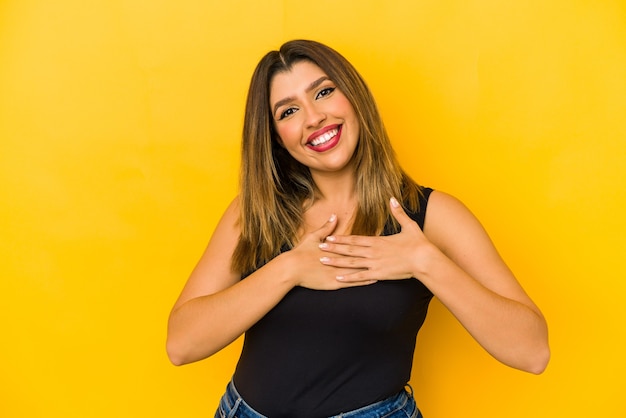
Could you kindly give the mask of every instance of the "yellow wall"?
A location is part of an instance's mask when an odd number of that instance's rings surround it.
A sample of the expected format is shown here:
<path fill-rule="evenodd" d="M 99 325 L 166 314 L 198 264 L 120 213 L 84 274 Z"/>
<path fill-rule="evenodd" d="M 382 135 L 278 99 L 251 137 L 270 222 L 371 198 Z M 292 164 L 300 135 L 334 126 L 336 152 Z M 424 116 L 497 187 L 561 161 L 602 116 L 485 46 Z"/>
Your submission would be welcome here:
<path fill-rule="evenodd" d="M 204 362 L 178 369 L 168 363 L 163 346 L 167 313 L 204 246 L 223 208 L 236 193 L 239 141 L 245 92 L 253 67 L 264 52 L 293 37 L 315 38 L 341 50 L 361 71 L 375 93 L 403 163 L 419 182 L 456 194 L 481 217 L 501 251 L 550 321 L 553 358 L 546 374 L 536 377 L 506 368 L 485 355 L 438 303 L 434 303 L 418 344 L 412 382 L 426 418 L 477 417 L 486 418 L 586 416 L 609 418 L 626 416 L 623 387 L 626 370 L 625 302 L 626 118 L 626 5 L 620 0 L 434 1 L 322 1 L 303 3 L 279 1 L 29 0 L 0 1 L 0 343 L 0 417 L 82 417 L 209 416 L 234 367 L 240 342 Z"/>

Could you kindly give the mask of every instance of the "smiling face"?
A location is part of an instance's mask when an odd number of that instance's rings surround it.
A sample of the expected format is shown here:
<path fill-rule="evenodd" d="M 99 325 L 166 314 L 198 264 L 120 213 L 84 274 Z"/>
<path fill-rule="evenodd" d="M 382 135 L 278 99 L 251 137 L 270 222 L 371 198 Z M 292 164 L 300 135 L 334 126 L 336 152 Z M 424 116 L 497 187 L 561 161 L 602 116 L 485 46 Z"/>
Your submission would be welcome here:
<path fill-rule="evenodd" d="M 293 65 L 289 71 L 277 73 L 271 81 L 270 90 L 270 109 L 281 144 L 292 157 L 309 168 L 313 175 L 317 172 L 335 172 L 348 169 L 358 142 L 359 126 L 353 107 L 345 96 L 318 66 L 308 61 L 302 61 Z"/>

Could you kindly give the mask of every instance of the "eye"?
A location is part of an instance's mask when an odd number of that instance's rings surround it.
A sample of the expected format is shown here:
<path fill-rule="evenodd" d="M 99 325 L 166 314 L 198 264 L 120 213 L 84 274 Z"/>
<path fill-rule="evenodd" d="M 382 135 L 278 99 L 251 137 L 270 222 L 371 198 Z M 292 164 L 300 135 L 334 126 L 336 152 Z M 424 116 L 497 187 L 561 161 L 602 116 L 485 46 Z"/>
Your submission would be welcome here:
<path fill-rule="evenodd" d="M 318 99 L 329 95 L 337 88 L 333 87 L 326 87 L 319 91 L 320 92 L 316 95 L 316 99 Z"/>
<path fill-rule="evenodd" d="M 281 120 L 293 114 L 297 111 L 297 109 L 293 107 L 290 107 L 281 112 L 279 116 L 279 120 Z"/>

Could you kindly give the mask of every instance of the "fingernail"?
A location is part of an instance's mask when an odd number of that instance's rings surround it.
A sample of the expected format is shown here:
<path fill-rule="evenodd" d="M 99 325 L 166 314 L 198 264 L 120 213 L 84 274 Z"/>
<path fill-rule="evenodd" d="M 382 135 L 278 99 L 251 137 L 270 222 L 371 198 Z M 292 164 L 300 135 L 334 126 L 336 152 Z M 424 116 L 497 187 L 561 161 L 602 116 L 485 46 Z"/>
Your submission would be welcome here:
<path fill-rule="evenodd" d="M 336 237 L 334 236 L 328 236 L 327 238 L 326 236 L 326 241 L 334 242 L 336 239 Z"/>
<path fill-rule="evenodd" d="M 332 214 L 329 219 L 329 222 L 334 222 L 336 219 L 336 214 Z"/>
<path fill-rule="evenodd" d="M 345 280 L 345 277 L 343 276 L 336 276 L 336 280 L 341 281 Z"/>
<path fill-rule="evenodd" d="M 324 264 L 329 262 L 330 260 L 330 258 L 328 257 L 321 257 L 320 260 L 320 262 L 324 263 Z"/>
<path fill-rule="evenodd" d="M 319 246 L 320 249 L 326 249 L 330 246 L 326 243 L 320 243 Z"/>
<path fill-rule="evenodd" d="M 397 201 L 395 197 L 392 197 L 390 200 L 391 204 L 394 208 L 398 208 L 400 206 L 398 201 Z"/>

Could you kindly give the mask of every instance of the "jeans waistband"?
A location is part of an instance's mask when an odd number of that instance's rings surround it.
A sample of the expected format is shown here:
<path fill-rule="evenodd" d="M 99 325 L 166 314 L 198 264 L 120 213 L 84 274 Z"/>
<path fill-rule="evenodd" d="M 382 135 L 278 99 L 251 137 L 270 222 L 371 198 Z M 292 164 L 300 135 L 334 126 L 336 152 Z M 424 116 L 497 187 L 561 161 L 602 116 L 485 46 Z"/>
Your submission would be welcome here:
<path fill-rule="evenodd" d="M 346 412 L 330 417 L 331 418 L 373 418 L 386 416 L 393 417 L 398 416 L 420 418 L 421 414 L 418 409 L 413 398 L 411 388 L 411 393 L 404 390 L 389 398 L 355 410 Z M 227 385 L 226 391 L 221 400 L 218 410 L 214 418 L 269 418 L 256 411 L 246 403 L 238 392 L 232 380 Z M 397 411 L 399 415 L 393 414 Z"/>
<path fill-rule="evenodd" d="M 399 417 L 397 416 L 419 418 L 419 413 L 412 395 L 412 387 L 410 393 L 404 390 L 395 395 L 383 400 L 361 408 L 336 415 L 330 418 L 367 418 L 390 417 Z"/>
<path fill-rule="evenodd" d="M 232 418 L 236 416 L 236 418 L 269 418 L 257 412 L 246 403 L 236 389 L 232 380 L 231 380 L 227 386 L 226 391 L 220 402 L 218 410 L 215 415 L 215 418 Z"/>

